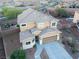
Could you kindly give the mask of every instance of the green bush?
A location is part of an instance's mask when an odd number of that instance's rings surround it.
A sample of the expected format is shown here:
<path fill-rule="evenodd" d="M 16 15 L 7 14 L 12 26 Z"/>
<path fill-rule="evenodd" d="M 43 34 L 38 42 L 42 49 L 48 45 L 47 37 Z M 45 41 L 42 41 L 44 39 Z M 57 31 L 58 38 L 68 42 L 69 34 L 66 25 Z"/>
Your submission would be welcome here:
<path fill-rule="evenodd" d="M 74 47 L 71 48 L 72 53 L 77 53 L 79 51 Z"/>
<path fill-rule="evenodd" d="M 2 8 L 3 12 L 3 14 L 6 18 L 7 16 L 7 19 L 14 19 L 18 17 L 16 16 L 22 12 L 22 10 L 20 10 L 14 7 L 13 8 L 11 7 L 4 7 Z"/>
<path fill-rule="evenodd" d="M 69 17 L 69 14 L 62 8 L 57 8 L 56 10 L 58 18 L 59 17 Z"/>
<path fill-rule="evenodd" d="M 16 27 L 20 28 L 20 27 L 17 23 Z"/>
<path fill-rule="evenodd" d="M 15 51 L 11 54 L 10 59 L 26 59 L 26 56 L 24 51 L 20 49 Z"/>

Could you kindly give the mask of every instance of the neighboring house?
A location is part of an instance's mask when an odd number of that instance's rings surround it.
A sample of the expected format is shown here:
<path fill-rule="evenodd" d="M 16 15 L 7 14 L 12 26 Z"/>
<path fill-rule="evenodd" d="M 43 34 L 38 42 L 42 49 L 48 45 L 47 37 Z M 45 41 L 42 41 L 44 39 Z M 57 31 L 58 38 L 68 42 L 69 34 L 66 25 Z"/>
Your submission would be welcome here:
<path fill-rule="evenodd" d="M 79 19 L 79 11 L 75 11 L 74 16 L 73 18 L 66 18 L 66 21 L 70 22 L 68 23 L 73 23 L 77 25 L 78 27 L 77 23 L 78 25 Z"/>
<path fill-rule="evenodd" d="M 74 23 L 75 23 L 79 22 L 79 11 L 75 11 L 73 22 Z"/>
<path fill-rule="evenodd" d="M 79 30 L 79 11 L 75 11 L 73 22 L 73 24 L 74 22 Z"/>
<path fill-rule="evenodd" d="M 6 5 L 4 6 L 9 5 L 14 5 L 14 0 L 0 0 L 0 6 L 3 6 Z"/>
<path fill-rule="evenodd" d="M 30 49 L 31 48 L 36 44 L 34 43 L 38 42 L 40 44 L 46 44 L 52 42 L 56 40 L 59 40 L 60 38 L 60 34 L 61 32 L 57 29 L 57 25 L 58 21 L 57 19 L 49 15 L 45 14 L 42 13 L 36 10 L 30 8 L 26 10 L 24 12 L 18 16 L 18 20 L 17 21 L 20 26 L 20 32 L 21 30 L 20 35 L 20 41 L 22 44 L 23 49 L 28 49 L 28 45 Z M 28 36 L 30 34 L 29 38 L 30 37 L 29 39 Z M 26 33 L 27 31 L 28 33 L 28 34 Z M 34 42 L 31 41 L 35 40 L 34 41 Z M 29 40 L 30 38 L 30 42 Z"/>
<path fill-rule="evenodd" d="M 15 5 L 19 6 L 20 5 L 27 5 L 25 6 L 29 5 L 31 6 L 38 5 L 40 1 L 40 0 L 14 0 Z"/>
<path fill-rule="evenodd" d="M 40 3 L 43 4 L 48 4 L 48 0 L 40 0 Z"/>
<path fill-rule="evenodd" d="M 78 30 L 79 28 L 79 12 L 77 11 L 76 10 L 73 18 L 71 17 L 64 19 L 66 20 L 62 20 L 61 19 L 60 24 L 65 27 L 66 26 L 69 27 L 77 26 Z M 63 22 L 63 25 L 62 24 Z M 64 25 L 65 25 L 65 26 L 64 26 Z"/>

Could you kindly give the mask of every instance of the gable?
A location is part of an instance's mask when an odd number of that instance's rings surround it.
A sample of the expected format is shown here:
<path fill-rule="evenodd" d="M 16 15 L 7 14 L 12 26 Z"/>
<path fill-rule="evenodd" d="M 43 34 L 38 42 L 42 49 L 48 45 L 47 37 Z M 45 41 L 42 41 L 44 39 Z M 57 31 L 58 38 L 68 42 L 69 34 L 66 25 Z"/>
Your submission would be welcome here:
<path fill-rule="evenodd" d="M 55 36 L 61 33 L 60 31 L 54 28 L 52 29 L 53 28 L 48 28 L 46 29 L 45 29 L 41 32 L 40 37 L 41 38 L 45 38 L 53 36 Z"/>
<path fill-rule="evenodd" d="M 36 10 L 30 8 L 26 10 L 24 12 L 18 16 L 18 24 L 23 23 L 31 22 L 34 21 L 38 23 L 39 22 L 52 21 L 57 21 L 57 19 L 56 19 L 50 15 L 44 14 Z"/>

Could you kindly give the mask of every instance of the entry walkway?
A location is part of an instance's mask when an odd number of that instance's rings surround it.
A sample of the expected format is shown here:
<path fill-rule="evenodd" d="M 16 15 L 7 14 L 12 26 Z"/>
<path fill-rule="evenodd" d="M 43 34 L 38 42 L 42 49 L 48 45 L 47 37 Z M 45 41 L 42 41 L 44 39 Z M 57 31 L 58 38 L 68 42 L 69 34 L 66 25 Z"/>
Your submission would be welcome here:
<path fill-rule="evenodd" d="M 36 50 L 35 55 L 35 59 L 41 59 L 40 55 L 43 49 L 43 46 L 38 44 L 36 44 Z"/>
<path fill-rule="evenodd" d="M 37 44 L 37 50 L 35 54 L 35 59 L 41 59 L 40 55 L 43 49 L 43 47 L 46 51 L 49 58 L 50 59 L 72 59 L 72 58 L 63 47 L 60 43 L 56 42 L 53 42 L 48 44 L 42 45 L 42 46 Z"/>

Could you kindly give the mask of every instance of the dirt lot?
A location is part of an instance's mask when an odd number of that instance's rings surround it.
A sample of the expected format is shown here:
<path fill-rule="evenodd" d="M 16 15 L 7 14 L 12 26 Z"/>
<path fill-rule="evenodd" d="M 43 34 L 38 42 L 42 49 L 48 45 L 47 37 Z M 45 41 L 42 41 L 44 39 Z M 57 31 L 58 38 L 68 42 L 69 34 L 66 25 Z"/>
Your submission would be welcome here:
<path fill-rule="evenodd" d="M 62 36 L 64 37 L 62 37 L 64 41 L 68 40 L 72 40 L 77 41 L 77 43 L 78 43 L 78 41 L 76 40 L 79 40 L 78 36 L 75 36 L 73 32 L 72 33 L 71 29 L 65 29 L 60 31 L 62 31 Z M 68 52 L 73 58 L 74 59 L 78 59 L 79 55 L 79 52 L 73 54 L 71 51 L 70 47 L 66 44 L 65 43 L 65 47 Z M 79 49 L 79 45 L 77 44 L 77 49 L 78 47 Z"/>

